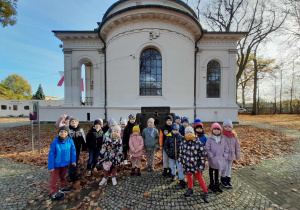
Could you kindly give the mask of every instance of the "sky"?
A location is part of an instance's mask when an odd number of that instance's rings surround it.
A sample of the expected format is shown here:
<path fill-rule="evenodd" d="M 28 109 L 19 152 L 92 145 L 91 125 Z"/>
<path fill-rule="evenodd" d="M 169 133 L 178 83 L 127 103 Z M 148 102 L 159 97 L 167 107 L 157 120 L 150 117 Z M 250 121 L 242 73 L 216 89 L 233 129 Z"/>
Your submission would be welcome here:
<path fill-rule="evenodd" d="M 16 73 L 24 77 L 31 85 L 33 94 L 37 91 L 39 84 L 41 84 L 46 96 L 53 96 L 62 99 L 64 96 L 64 88 L 56 86 L 61 77 L 59 72 L 64 70 L 64 58 L 62 50 L 59 46 L 62 42 L 54 36 L 52 30 L 92 30 L 97 28 L 97 22 L 101 21 L 103 16 L 106 11 L 116 0 L 53 0 L 49 1 L 33 0 L 22 0 L 18 1 L 17 16 L 17 24 L 13 26 L 8 26 L 4 28 L 0 28 L 0 81 L 12 74 Z M 270 41 L 267 45 L 263 46 L 263 58 L 275 58 L 283 52 L 278 50 L 275 42 Z"/>
<path fill-rule="evenodd" d="M 63 43 L 53 35 L 52 30 L 94 30 L 97 26 L 97 22 L 101 22 L 103 16 L 105 12 L 116 0 L 59 0 L 44 1 L 38 0 L 22 0 L 18 2 L 17 13 L 17 23 L 13 26 L 8 26 L 4 28 L 0 28 L 0 82 L 11 74 L 16 73 L 24 77 L 30 83 L 34 94 L 37 90 L 40 83 L 46 96 L 54 96 L 60 98 L 64 98 L 64 88 L 56 86 L 61 78 L 59 72 L 64 70 L 63 52 L 59 45 Z"/>

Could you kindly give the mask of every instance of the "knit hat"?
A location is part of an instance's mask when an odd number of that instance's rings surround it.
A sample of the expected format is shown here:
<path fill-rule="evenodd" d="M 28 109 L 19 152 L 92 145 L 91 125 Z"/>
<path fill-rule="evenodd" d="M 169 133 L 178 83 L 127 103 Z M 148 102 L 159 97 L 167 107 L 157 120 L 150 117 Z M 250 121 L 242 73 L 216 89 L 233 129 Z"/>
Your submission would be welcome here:
<path fill-rule="evenodd" d="M 188 131 L 193 133 L 194 135 L 194 129 L 190 126 L 189 126 L 185 128 L 185 133 L 189 132 Z"/>
<path fill-rule="evenodd" d="M 213 129 L 217 128 L 218 129 L 221 131 L 222 131 L 222 126 L 221 128 L 220 124 L 216 123 L 213 123 L 211 127 L 211 132 L 213 132 Z"/>
<path fill-rule="evenodd" d="M 118 125 L 116 125 L 118 124 L 114 121 L 116 124 L 112 130 L 112 131 L 117 130 L 120 132 L 121 132 L 121 127 Z"/>
<path fill-rule="evenodd" d="M 231 126 L 229 127 L 233 128 L 233 125 L 231 120 L 229 118 L 227 121 L 226 119 L 223 123 L 223 127 L 227 126 Z"/>
<path fill-rule="evenodd" d="M 102 126 L 100 125 L 103 125 L 103 123 L 102 119 L 99 118 L 95 120 L 93 126 L 94 124 L 94 126 L 98 124 L 98 125 Z"/>
<path fill-rule="evenodd" d="M 174 120 L 178 119 L 182 119 L 181 118 L 180 116 L 175 116 Z"/>
<path fill-rule="evenodd" d="M 177 123 L 173 123 L 171 127 L 173 131 L 174 130 L 179 130 L 179 125 Z"/>
<path fill-rule="evenodd" d="M 183 117 L 181 121 L 182 123 L 185 122 L 189 123 L 189 118 L 187 117 Z"/>
<path fill-rule="evenodd" d="M 194 128 L 199 127 L 203 128 L 203 125 L 200 119 L 195 119 L 194 124 Z"/>
<path fill-rule="evenodd" d="M 125 118 L 123 119 L 122 117 L 122 120 L 120 122 L 121 125 L 124 124 L 126 125 L 127 124 L 127 120 Z"/>
<path fill-rule="evenodd" d="M 139 126 L 134 126 L 132 130 L 132 134 L 133 132 L 137 132 L 140 133 L 140 129 Z"/>
<path fill-rule="evenodd" d="M 114 121 L 116 120 L 114 118 L 110 118 L 108 122 L 110 124 Z"/>
<path fill-rule="evenodd" d="M 112 126 L 117 126 L 118 125 L 116 121 L 112 121 L 112 123 L 111 121 L 109 125 Z"/>
<path fill-rule="evenodd" d="M 173 117 L 170 115 L 169 114 L 166 118 L 166 122 L 167 120 L 171 120 L 173 123 Z"/>
<path fill-rule="evenodd" d="M 71 119 L 70 117 L 70 122 L 72 122 L 74 120 L 78 122 L 79 124 L 79 122 L 78 118 L 72 117 Z"/>
<path fill-rule="evenodd" d="M 63 130 L 67 131 L 69 135 L 69 130 L 68 126 L 64 126 L 66 125 L 59 127 L 58 133 Z"/>
<path fill-rule="evenodd" d="M 131 119 L 136 119 L 136 116 L 134 114 L 130 114 L 128 117 L 129 121 Z"/>
<path fill-rule="evenodd" d="M 147 122 L 153 122 L 154 124 L 155 120 L 153 118 L 149 118 Z"/>

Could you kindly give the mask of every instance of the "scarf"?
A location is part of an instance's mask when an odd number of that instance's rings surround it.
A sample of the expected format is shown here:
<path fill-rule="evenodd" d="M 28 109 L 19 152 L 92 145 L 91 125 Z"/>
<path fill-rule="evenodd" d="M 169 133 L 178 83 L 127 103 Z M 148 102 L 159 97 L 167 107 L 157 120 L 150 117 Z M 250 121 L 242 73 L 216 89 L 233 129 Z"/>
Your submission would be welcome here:
<path fill-rule="evenodd" d="M 61 142 L 65 142 L 67 140 L 68 136 L 67 136 L 64 138 L 63 138 L 59 136 L 58 135 L 58 140 Z"/>
<path fill-rule="evenodd" d="M 205 135 L 205 134 L 204 130 L 203 132 L 196 132 L 198 137 L 201 137 Z"/>
<path fill-rule="evenodd" d="M 194 140 L 195 136 L 196 135 L 189 136 L 185 135 L 186 140 Z"/>
<path fill-rule="evenodd" d="M 154 137 L 154 129 L 152 128 L 148 128 L 148 131 L 151 137 Z"/>
<path fill-rule="evenodd" d="M 217 145 L 219 143 L 221 139 L 221 135 L 217 136 L 213 135 L 213 137 L 216 141 Z"/>
<path fill-rule="evenodd" d="M 232 131 L 231 133 L 224 130 L 223 129 L 223 134 L 229 137 L 233 137 L 234 135 L 234 133 Z"/>

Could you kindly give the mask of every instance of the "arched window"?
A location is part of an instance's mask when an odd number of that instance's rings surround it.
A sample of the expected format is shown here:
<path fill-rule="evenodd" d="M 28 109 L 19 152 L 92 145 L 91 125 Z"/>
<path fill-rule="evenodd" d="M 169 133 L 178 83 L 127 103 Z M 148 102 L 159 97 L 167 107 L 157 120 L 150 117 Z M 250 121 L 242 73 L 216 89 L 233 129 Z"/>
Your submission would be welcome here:
<path fill-rule="evenodd" d="M 207 98 L 220 98 L 220 91 L 221 73 L 221 68 L 219 62 L 212 60 L 207 65 Z"/>
<path fill-rule="evenodd" d="M 162 59 L 161 55 L 157 50 L 153 49 L 146 49 L 141 53 L 140 60 L 140 95 L 148 96 L 149 95 L 162 95 Z"/>

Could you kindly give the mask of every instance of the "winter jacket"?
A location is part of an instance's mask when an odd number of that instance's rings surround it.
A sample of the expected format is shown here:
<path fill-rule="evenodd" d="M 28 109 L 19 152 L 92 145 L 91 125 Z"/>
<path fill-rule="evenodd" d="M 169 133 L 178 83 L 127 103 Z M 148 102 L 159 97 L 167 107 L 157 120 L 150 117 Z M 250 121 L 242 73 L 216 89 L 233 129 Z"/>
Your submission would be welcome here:
<path fill-rule="evenodd" d="M 201 142 L 205 145 L 206 145 L 207 140 L 207 136 L 206 135 L 202 135 L 204 136 L 198 137 Z"/>
<path fill-rule="evenodd" d="M 140 134 L 137 135 L 131 134 L 129 142 L 129 152 L 128 154 L 133 156 L 134 157 L 142 157 L 143 153 L 144 143 L 143 144 L 143 139 Z"/>
<path fill-rule="evenodd" d="M 159 136 L 159 143 L 160 147 L 163 147 L 166 139 L 166 137 L 170 132 L 171 134 L 172 129 L 170 125 L 169 127 L 167 124 L 165 126 L 161 128 Z"/>
<path fill-rule="evenodd" d="M 123 145 L 123 149 L 125 150 L 129 150 L 129 140 L 130 136 L 132 133 L 132 128 L 137 124 L 135 123 L 133 124 L 129 122 L 128 123 L 125 128 L 123 134 L 123 140 L 122 138 Z"/>
<path fill-rule="evenodd" d="M 206 157 L 207 155 L 205 147 L 203 143 L 196 137 L 195 136 L 194 140 L 188 140 L 184 139 L 181 143 L 179 147 L 179 156 L 178 160 L 182 166 L 182 167 L 185 172 L 194 174 L 200 171 L 203 171 L 205 167 Z"/>
<path fill-rule="evenodd" d="M 109 129 L 109 125 L 108 124 L 102 128 L 103 133 L 105 134 Z"/>
<path fill-rule="evenodd" d="M 142 133 L 142 136 L 144 143 L 145 150 L 155 150 L 156 148 L 157 145 L 158 147 L 159 137 L 158 130 L 155 128 L 153 128 L 153 137 L 150 135 L 148 129 L 150 128 L 145 128 Z"/>
<path fill-rule="evenodd" d="M 241 155 L 240 143 L 239 142 L 237 138 L 238 137 L 229 137 L 225 135 L 223 135 L 223 136 L 227 143 L 229 150 L 228 156 L 227 160 L 236 160 L 240 159 Z"/>
<path fill-rule="evenodd" d="M 180 134 L 183 136 L 185 136 L 185 127 L 182 125 L 179 129 Z"/>
<path fill-rule="evenodd" d="M 164 149 L 166 152 L 169 158 L 178 160 L 179 155 L 179 148 L 180 144 L 184 139 L 184 138 L 180 133 L 175 135 L 172 132 L 167 135 L 166 140 L 164 145 Z"/>
<path fill-rule="evenodd" d="M 123 148 L 122 145 L 122 141 L 120 137 L 114 138 L 110 135 L 109 138 L 105 138 L 105 139 L 102 145 L 100 152 L 101 157 L 104 157 L 100 160 L 103 164 L 103 168 L 108 171 L 111 167 L 115 167 L 119 166 L 121 161 Z"/>
<path fill-rule="evenodd" d="M 209 158 L 209 166 L 214 169 L 216 169 L 223 170 L 225 167 L 225 161 L 228 157 L 228 153 L 229 149 L 226 141 L 222 134 L 221 139 L 219 143 L 216 143 L 216 141 L 213 136 L 214 135 L 209 135 L 206 144 L 207 153 Z"/>
<path fill-rule="evenodd" d="M 48 156 L 48 170 L 51 170 L 55 168 L 64 167 L 70 164 L 71 163 L 76 163 L 76 151 L 73 140 L 69 137 L 63 142 L 59 141 L 57 136 L 51 144 Z"/>
<path fill-rule="evenodd" d="M 100 129 L 98 132 L 93 126 L 88 132 L 86 138 L 86 144 L 87 148 L 92 149 L 97 149 L 101 148 L 103 140 L 103 132 L 101 128 Z"/>
<path fill-rule="evenodd" d="M 79 127 L 79 124 L 77 128 L 73 128 L 70 124 L 69 129 L 70 129 L 69 136 L 73 139 L 75 147 L 79 149 L 80 149 L 82 145 L 82 150 L 85 150 L 86 148 L 86 139 L 85 134 L 83 129 Z"/>

